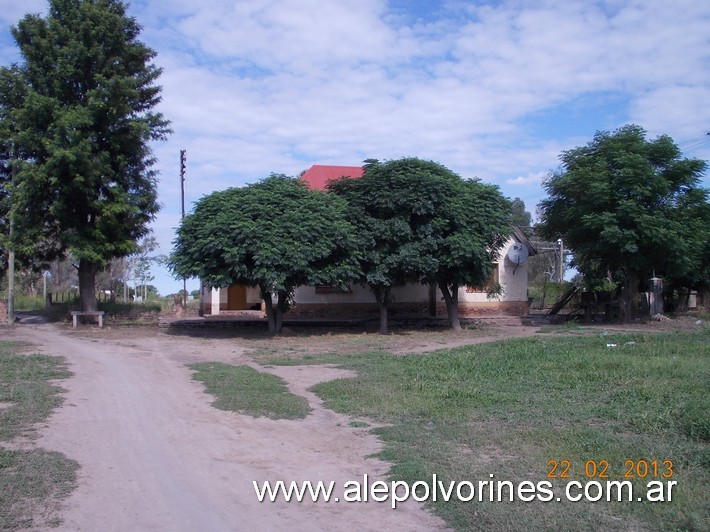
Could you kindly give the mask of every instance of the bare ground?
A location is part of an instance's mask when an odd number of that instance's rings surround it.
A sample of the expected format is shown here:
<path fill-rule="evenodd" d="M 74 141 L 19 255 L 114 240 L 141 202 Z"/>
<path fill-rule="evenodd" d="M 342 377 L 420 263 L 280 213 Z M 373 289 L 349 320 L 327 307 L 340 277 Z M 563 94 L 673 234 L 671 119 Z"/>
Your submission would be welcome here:
<path fill-rule="evenodd" d="M 37 446 L 62 453 L 80 463 L 79 486 L 64 505 L 62 529 L 69 530 L 295 530 L 379 530 L 383 529 L 434 530 L 446 528 L 443 522 L 412 501 L 391 510 L 387 503 L 258 502 L 251 481 L 334 480 L 340 488 L 349 480 L 386 479 L 389 464 L 370 457 L 380 449 L 380 442 L 364 428 L 350 427 L 350 419 L 323 408 L 321 400 L 307 389 L 315 383 L 347 375 L 346 371 L 327 366 L 260 367 L 252 361 L 262 354 L 346 353 L 377 349 L 399 354 L 420 352 L 512 337 L 540 334 L 537 327 L 487 327 L 453 333 L 446 331 L 401 331 L 388 337 L 314 330 L 313 334 L 289 333 L 277 339 L 260 333 L 238 334 L 170 335 L 153 328 L 79 329 L 47 324 L 2 328 L 3 336 L 32 343 L 40 353 L 65 356 L 75 376 L 61 383 L 67 390 L 64 404 L 41 430 Z M 275 421 L 216 410 L 199 382 L 193 381 L 186 364 L 202 361 L 245 364 L 282 376 L 292 392 L 307 398 L 313 411 L 305 420 Z M 642 330 L 657 330 L 652 324 Z"/>
<path fill-rule="evenodd" d="M 235 414 L 214 409 L 200 382 L 193 381 L 185 363 L 214 360 L 238 364 L 251 363 L 238 343 L 233 340 L 177 337 L 127 329 L 83 337 L 59 325 L 16 326 L 8 336 L 34 344 L 39 352 L 66 357 L 75 376 L 61 383 L 67 390 L 64 404 L 41 430 L 37 446 L 58 451 L 80 463 L 79 484 L 64 506 L 62 530 L 279 530 L 378 530 L 382 529 L 435 530 L 445 525 L 417 504 L 403 504 L 394 512 L 386 504 L 368 503 L 258 502 L 251 481 L 334 480 L 339 487 L 349 480 L 361 480 L 366 473 L 372 480 L 385 479 L 389 464 L 369 457 L 380 449 L 378 441 L 363 428 L 349 427 L 349 419 L 323 408 L 318 398 L 305 389 L 317 382 L 346 375 L 345 371 L 323 366 L 280 368 L 272 370 L 287 380 L 292 391 L 306 397 L 314 411 L 303 421 L 278 421 Z"/>

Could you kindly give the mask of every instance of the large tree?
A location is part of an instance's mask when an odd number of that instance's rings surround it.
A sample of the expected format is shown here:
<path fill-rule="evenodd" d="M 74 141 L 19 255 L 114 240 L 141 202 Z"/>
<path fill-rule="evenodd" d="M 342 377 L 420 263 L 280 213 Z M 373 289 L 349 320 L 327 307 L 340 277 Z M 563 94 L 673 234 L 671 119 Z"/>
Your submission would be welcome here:
<path fill-rule="evenodd" d="M 482 183 L 477 180 L 459 180 L 444 199 L 440 216 L 446 222 L 438 227 L 441 232 L 437 235 L 441 240 L 437 250 L 438 265 L 433 277 L 444 297 L 451 328 L 460 329 L 458 310 L 458 296 L 460 287 L 469 286 L 484 287 L 488 282 L 501 249 L 512 232 L 511 221 L 511 203 L 502 196 L 497 186 Z"/>
<path fill-rule="evenodd" d="M 437 283 L 444 296 L 452 328 L 460 328 L 458 313 L 458 288 L 463 285 L 483 285 L 491 273 L 495 256 L 510 231 L 510 205 L 499 193 L 496 187 L 485 185 L 476 180 L 466 181 L 441 164 L 416 158 L 405 158 L 384 162 L 367 160 L 363 177 L 358 179 L 344 178 L 331 183 L 329 188 L 349 201 L 352 220 L 356 223 L 361 244 L 360 264 L 362 272 L 360 281 L 369 285 L 380 307 L 380 333 L 388 331 L 388 310 L 392 301 L 391 288 L 409 283 L 430 282 Z"/>
<path fill-rule="evenodd" d="M 273 175 L 255 184 L 212 193 L 200 199 L 191 212 L 180 225 L 168 265 L 178 277 L 200 277 L 208 286 L 224 287 L 236 284 L 259 287 L 266 306 L 269 331 L 276 333 L 282 330 L 283 317 L 296 287 L 303 285 L 328 285 L 346 287 L 349 280 L 357 276 L 356 249 L 352 224 L 348 221 L 346 203 L 330 192 L 310 190 L 298 179 L 280 175 Z M 275 307 L 271 297 L 277 298 Z"/>
<path fill-rule="evenodd" d="M 96 306 L 95 276 L 111 259 L 135 252 L 137 241 L 148 233 L 148 226 L 158 211 L 156 176 L 150 142 L 164 139 L 169 132 L 167 120 L 153 110 L 160 100 L 160 87 L 155 84 L 161 70 L 151 63 L 156 53 L 137 39 L 141 29 L 134 18 L 127 16 L 125 4 L 117 0 L 50 0 L 47 16 L 27 15 L 11 30 L 23 59 L 18 73 L 27 89 L 14 115 L 17 121 L 16 144 L 23 160 L 15 175 L 17 186 L 12 200 L 21 230 L 40 227 L 77 259 L 82 310 L 94 310 Z"/>
<path fill-rule="evenodd" d="M 689 272 L 699 267 L 697 250 L 706 245 L 707 231 L 697 217 L 707 209 L 708 192 L 700 187 L 700 178 L 707 166 L 702 160 L 682 158 L 680 150 L 670 137 L 664 135 L 649 141 L 645 131 L 637 125 L 627 125 L 612 133 L 599 131 L 588 145 L 563 152 L 561 156 L 562 167 L 551 175 L 544 184 L 549 197 L 541 203 L 542 221 L 538 229 L 549 239 L 563 237 L 566 245 L 574 251 L 574 264 L 586 275 L 601 271 L 616 273 L 622 277 L 624 288 L 624 315 L 627 320 L 634 317 L 638 301 L 639 285 L 655 271 L 661 275 L 677 271 Z"/>
<path fill-rule="evenodd" d="M 414 159 L 384 162 L 373 160 L 366 161 L 364 175 L 357 179 L 343 178 L 330 183 L 329 189 L 347 200 L 351 219 L 357 228 L 361 276 L 358 281 L 369 286 L 374 295 L 380 309 L 380 334 L 388 333 L 388 314 L 392 299 L 392 288 L 411 282 L 420 282 L 425 275 L 435 269 L 437 264 L 435 253 L 437 242 L 431 237 L 431 224 L 436 215 L 436 206 L 432 201 L 438 194 L 436 187 L 442 185 L 442 179 L 437 179 L 432 171 L 440 171 L 439 165 Z"/>

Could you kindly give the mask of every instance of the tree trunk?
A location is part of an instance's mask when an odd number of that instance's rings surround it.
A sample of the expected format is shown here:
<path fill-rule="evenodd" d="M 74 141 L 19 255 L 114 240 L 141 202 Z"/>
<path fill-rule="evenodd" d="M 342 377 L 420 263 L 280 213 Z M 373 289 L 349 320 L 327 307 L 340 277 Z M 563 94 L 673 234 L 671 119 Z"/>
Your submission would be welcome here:
<path fill-rule="evenodd" d="M 379 303 L 379 333 L 383 335 L 388 334 L 388 309 L 387 304 Z"/>
<path fill-rule="evenodd" d="M 278 291 L 278 299 L 276 308 L 275 319 L 275 334 L 281 334 L 283 327 L 283 317 L 288 307 L 288 293 L 283 291 Z"/>
<path fill-rule="evenodd" d="M 437 285 L 435 282 L 429 282 L 429 313 L 431 317 L 436 317 L 437 311 L 437 299 L 436 295 Z"/>
<path fill-rule="evenodd" d="M 97 311 L 96 291 L 95 278 L 99 270 L 99 264 L 94 263 L 84 260 L 80 260 L 78 271 L 79 281 L 80 302 L 81 312 Z"/>
<path fill-rule="evenodd" d="M 703 309 L 707 310 L 710 306 L 710 288 L 706 286 L 703 286 L 698 289 L 697 300 L 697 309 Z"/>
<path fill-rule="evenodd" d="M 632 321 L 636 318 L 638 303 L 638 277 L 636 272 L 628 271 L 625 276 L 624 295 L 623 302 L 624 300 L 624 321 Z"/>
<path fill-rule="evenodd" d="M 439 280 L 438 284 L 444 298 L 446 306 L 450 327 L 453 330 L 461 330 L 461 326 L 458 311 L 458 284 L 453 284 L 450 288 L 448 284 Z"/>
<path fill-rule="evenodd" d="M 269 333 L 276 333 L 276 324 L 274 308 L 271 293 L 269 292 L 265 292 L 262 288 L 262 293 L 261 295 L 264 301 L 268 326 Z"/>
<path fill-rule="evenodd" d="M 371 288 L 375 295 L 379 308 L 380 324 L 379 329 L 379 333 L 384 335 L 388 334 L 388 308 L 390 293 L 390 287 L 371 287 Z"/>

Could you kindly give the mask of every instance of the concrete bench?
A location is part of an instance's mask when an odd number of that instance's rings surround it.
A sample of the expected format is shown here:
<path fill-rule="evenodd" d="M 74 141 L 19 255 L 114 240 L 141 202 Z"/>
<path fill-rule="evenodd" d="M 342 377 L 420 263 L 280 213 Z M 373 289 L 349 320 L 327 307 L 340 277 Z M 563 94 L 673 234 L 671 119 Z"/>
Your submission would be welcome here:
<path fill-rule="evenodd" d="M 97 316 L 98 320 L 98 324 L 101 329 L 103 326 L 103 317 L 105 313 L 104 311 L 72 311 L 71 314 L 72 315 L 73 327 L 76 328 L 77 326 L 79 316 Z"/>

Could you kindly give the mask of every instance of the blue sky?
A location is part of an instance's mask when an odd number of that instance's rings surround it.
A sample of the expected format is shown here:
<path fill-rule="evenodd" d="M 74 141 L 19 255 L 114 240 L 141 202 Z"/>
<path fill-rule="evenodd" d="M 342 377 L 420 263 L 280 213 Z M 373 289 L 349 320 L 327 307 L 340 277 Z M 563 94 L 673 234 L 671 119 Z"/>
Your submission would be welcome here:
<path fill-rule="evenodd" d="M 695 0 L 573 0 L 481 2 L 470 0 L 134 0 L 128 10 L 144 28 L 141 39 L 158 52 L 155 63 L 163 68 L 161 109 L 176 131 L 168 141 L 153 147 L 161 174 L 159 196 L 164 208 L 153 226 L 163 253 L 168 253 L 180 218 L 179 149 L 187 149 L 188 166 L 186 188 L 187 204 L 212 191 L 254 182 L 274 172 L 295 175 L 314 164 L 358 165 L 366 158 L 389 159 L 412 156 L 438 161 L 465 177 L 475 177 L 499 185 L 506 196 L 523 198 L 531 213 L 544 194 L 540 181 L 557 166 L 560 151 L 588 143 L 597 130 L 611 130 L 628 123 L 640 124 L 652 137 L 668 133 L 689 156 L 710 160 L 710 24 L 710 2 Z M 46 0 L 0 0 L 0 65 L 20 60 L 8 29 L 26 13 L 46 11 Z M 154 283 L 163 295 L 179 290 L 182 284 L 156 268 Z"/>

